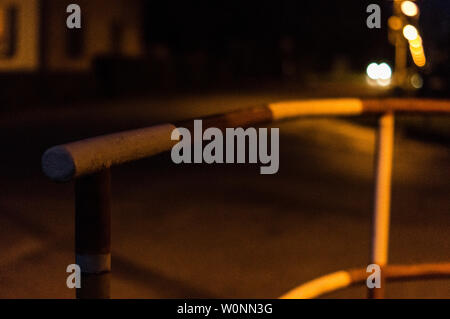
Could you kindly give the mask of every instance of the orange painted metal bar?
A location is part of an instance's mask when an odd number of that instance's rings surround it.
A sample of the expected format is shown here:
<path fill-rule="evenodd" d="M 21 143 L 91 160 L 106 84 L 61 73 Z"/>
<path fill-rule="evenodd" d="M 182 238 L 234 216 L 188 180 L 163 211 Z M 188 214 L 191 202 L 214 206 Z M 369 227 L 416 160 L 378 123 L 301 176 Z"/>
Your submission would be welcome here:
<path fill-rule="evenodd" d="M 329 293 L 355 285 L 365 283 L 369 274 L 366 272 L 366 268 L 359 268 L 340 271 L 320 277 L 305 283 L 291 290 L 280 297 L 280 299 L 305 299 L 316 298 L 327 293 Z M 408 265 L 388 265 L 383 268 L 384 276 L 386 280 L 391 281 L 419 280 L 426 279 L 435 279 L 450 278 L 450 262 L 445 263 L 439 263 Z"/>
<path fill-rule="evenodd" d="M 96 137 L 53 147 L 47 150 L 42 157 L 42 170 L 51 179 L 57 181 L 68 181 L 81 176 L 91 174 L 113 166 L 155 155 L 171 149 L 175 142 L 170 139 L 171 133 L 178 126 L 188 126 L 193 123 L 184 121 L 183 123 L 174 124 L 168 123 L 160 125 Z M 206 127 L 214 126 L 219 128 L 255 126 L 280 120 L 287 120 L 300 117 L 321 116 L 355 116 L 368 113 L 403 112 L 438 114 L 437 113 L 450 114 L 450 101 L 445 100 L 417 99 L 370 99 L 345 98 L 341 99 L 322 99 L 279 102 L 204 118 Z"/>

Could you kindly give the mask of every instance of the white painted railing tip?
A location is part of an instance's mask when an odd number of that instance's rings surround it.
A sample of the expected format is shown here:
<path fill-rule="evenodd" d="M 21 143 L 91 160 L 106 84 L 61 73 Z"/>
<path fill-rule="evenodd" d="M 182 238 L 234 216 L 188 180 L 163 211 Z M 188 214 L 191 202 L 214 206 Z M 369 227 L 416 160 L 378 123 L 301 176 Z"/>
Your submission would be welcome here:
<path fill-rule="evenodd" d="M 44 174 L 54 181 L 58 181 L 63 182 L 71 180 L 75 173 L 75 164 L 73 159 L 69 151 L 65 147 L 61 146 L 56 146 L 49 149 L 43 154 L 41 163 Z"/>

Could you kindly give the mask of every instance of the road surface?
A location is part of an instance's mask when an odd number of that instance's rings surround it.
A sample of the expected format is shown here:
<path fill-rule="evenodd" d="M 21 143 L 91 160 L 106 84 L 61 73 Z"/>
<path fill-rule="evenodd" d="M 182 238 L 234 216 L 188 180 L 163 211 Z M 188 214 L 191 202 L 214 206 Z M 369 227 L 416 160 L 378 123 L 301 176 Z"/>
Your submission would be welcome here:
<path fill-rule="evenodd" d="M 374 129 L 346 119 L 304 119 L 280 124 L 280 171 L 275 176 L 259 175 L 259 165 L 174 165 L 167 154 L 112 169 L 113 204 L 112 219 L 112 296 L 116 298 L 183 298 L 187 297 L 222 298 L 275 298 L 301 283 L 332 271 L 368 265 L 372 192 Z M 164 121 L 199 116 L 275 100 L 307 95 L 294 92 L 282 93 L 257 93 L 229 92 L 220 94 L 134 99 L 67 106 L 63 108 L 6 114 L 0 121 L 3 164 L 0 169 L 0 298 L 72 298 L 75 294 L 65 286 L 67 265 L 73 263 L 74 229 L 73 184 L 56 184 L 47 180 L 40 171 L 40 156 L 47 147 L 80 138 Z M 436 262 L 448 260 L 450 248 L 450 153 L 448 148 L 411 139 L 396 131 L 390 263 Z M 387 297 L 450 297 L 449 280 L 389 284 Z M 365 288 L 352 288 L 326 297 L 366 297 Z"/>

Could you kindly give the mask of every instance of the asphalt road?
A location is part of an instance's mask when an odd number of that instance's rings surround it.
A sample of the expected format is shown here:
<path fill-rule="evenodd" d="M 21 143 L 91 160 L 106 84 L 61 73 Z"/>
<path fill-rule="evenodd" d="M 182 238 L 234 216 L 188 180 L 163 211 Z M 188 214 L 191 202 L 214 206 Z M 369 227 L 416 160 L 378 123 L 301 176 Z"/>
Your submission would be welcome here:
<path fill-rule="evenodd" d="M 280 171 L 274 176 L 259 175 L 259 165 L 174 165 L 167 154 L 112 169 L 113 198 L 112 235 L 113 258 L 112 296 L 118 298 L 183 298 L 187 297 L 274 298 L 301 283 L 332 271 L 368 265 L 372 191 L 374 129 L 342 119 L 304 119 L 280 124 Z M 66 106 L 59 109 L 35 110 L 5 114 L 0 120 L 0 138 L 3 146 L 0 187 L 0 298 L 72 298 L 75 294 L 65 286 L 67 265 L 73 263 L 74 229 L 73 184 L 53 184 L 40 173 L 40 156 L 48 146 L 85 137 L 164 121 L 205 115 L 274 100 L 325 94 L 319 88 L 316 92 L 282 92 L 258 93 L 232 92 L 202 95 L 133 99 Z M 450 150 L 442 146 L 413 140 L 396 131 L 390 254 L 391 263 L 435 262 L 448 260 L 450 248 Z M 450 280 L 388 284 L 388 297 L 433 297 L 450 298 Z M 352 288 L 326 297 L 365 297 L 365 288 Z M 348 94 L 337 88 L 326 91 L 329 96 Z"/>

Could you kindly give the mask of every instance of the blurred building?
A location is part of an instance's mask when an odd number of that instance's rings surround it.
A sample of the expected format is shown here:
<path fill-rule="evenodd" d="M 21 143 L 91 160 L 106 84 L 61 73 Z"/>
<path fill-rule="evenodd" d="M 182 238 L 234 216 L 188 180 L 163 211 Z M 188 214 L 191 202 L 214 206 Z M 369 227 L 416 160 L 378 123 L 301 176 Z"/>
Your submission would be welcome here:
<path fill-rule="evenodd" d="M 112 56 L 135 57 L 141 55 L 143 48 L 141 33 L 140 0 L 22 0 L 0 0 L 0 72 L 9 72 L 14 71 L 25 72 L 42 70 L 51 72 L 78 71 L 89 71 L 92 67 L 94 59 L 101 56 Z M 82 29 L 67 29 L 66 20 L 69 15 L 66 11 L 67 6 L 72 3 L 77 3 L 82 9 Z"/>

